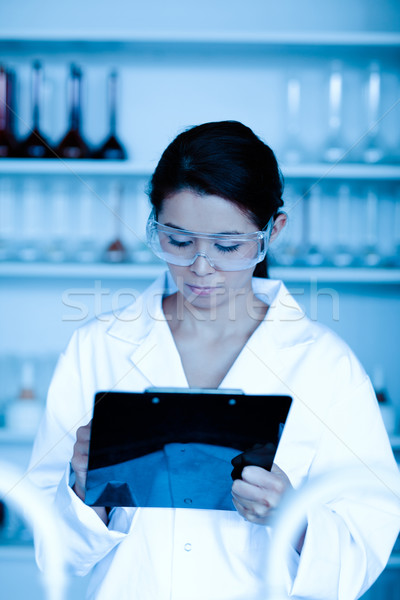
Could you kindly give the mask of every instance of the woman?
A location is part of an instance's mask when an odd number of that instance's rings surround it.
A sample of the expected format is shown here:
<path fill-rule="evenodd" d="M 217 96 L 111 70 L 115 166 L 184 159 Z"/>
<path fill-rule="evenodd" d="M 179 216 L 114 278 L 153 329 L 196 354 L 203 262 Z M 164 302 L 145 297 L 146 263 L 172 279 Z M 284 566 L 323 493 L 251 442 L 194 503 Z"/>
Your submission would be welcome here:
<path fill-rule="evenodd" d="M 268 519 L 288 489 L 344 465 L 375 473 L 378 481 L 385 472 L 398 472 L 370 381 L 349 348 L 329 330 L 307 319 L 281 282 L 266 279 L 265 254 L 285 224 L 282 202 L 282 180 L 273 152 L 249 129 L 236 121 L 202 124 L 179 135 L 166 149 L 153 176 L 149 194 L 153 209 L 148 225 L 148 244 L 168 265 L 169 273 L 159 279 L 133 304 L 116 317 L 94 321 L 77 331 L 59 362 L 49 392 L 46 414 L 33 450 L 31 479 L 55 501 L 63 519 L 67 560 L 77 574 L 85 574 L 93 567 L 89 599 L 261 600 L 265 598 L 265 560 L 270 534 Z M 83 503 L 93 397 L 97 390 L 141 391 L 150 386 L 238 388 L 249 394 L 287 394 L 293 398 L 293 406 L 284 428 L 271 471 L 249 465 L 231 487 L 234 511 L 114 508 L 108 515 L 104 508 L 91 508 Z M 386 563 L 397 534 L 399 521 L 390 492 L 379 507 L 361 489 L 347 497 L 340 496 L 307 515 L 304 533 L 291 550 L 285 567 L 290 597 L 321 600 L 356 599 L 372 584 Z M 37 541 L 39 563 L 43 563 L 39 535 Z M 70 460 L 74 477 L 70 481 Z"/>

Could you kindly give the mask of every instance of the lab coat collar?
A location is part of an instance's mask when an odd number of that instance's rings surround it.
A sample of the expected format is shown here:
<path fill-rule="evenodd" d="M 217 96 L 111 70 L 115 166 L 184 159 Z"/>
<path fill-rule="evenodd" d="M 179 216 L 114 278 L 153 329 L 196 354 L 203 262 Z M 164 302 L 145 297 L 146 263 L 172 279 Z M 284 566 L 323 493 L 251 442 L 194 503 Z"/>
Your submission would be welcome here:
<path fill-rule="evenodd" d="M 162 298 L 177 290 L 168 270 L 159 277 L 138 297 L 136 301 L 123 309 L 116 315 L 114 321 L 106 332 L 113 337 L 132 344 L 138 345 L 148 336 L 154 325 L 161 321 L 165 321 L 165 317 L 162 308 Z"/>
<path fill-rule="evenodd" d="M 270 306 L 264 320 L 261 324 L 261 329 L 265 329 L 269 341 L 274 343 L 276 349 L 291 348 L 298 345 L 309 344 L 316 338 L 317 329 L 312 324 L 310 320 L 281 280 L 276 280 L 257 278 L 253 278 L 253 292 Z"/>
<path fill-rule="evenodd" d="M 260 325 L 261 329 L 268 326 L 268 338 L 273 340 L 276 348 L 284 348 L 312 342 L 315 338 L 315 327 L 312 327 L 309 319 L 285 286 L 282 281 L 262 278 L 253 278 L 253 289 L 255 294 L 269 305 L 269 309 L 264 320 Z M 126 342 L 136 345 L 141 344 L 155 326 L 160 322 L 167 323 L 162 308 L 162 298 L 174 293 L 177 289 L 170 274 L 167 270 L 149 286 L 145 292 L 133 303 L 121 311 L 107 330 L 108 334 Z"/>
<path fill-rule="evenodd" d="M 155 281 L 133 304 L 122 310 L 108 330 L 109 335 L 128 343 L 133 346 L 129 359 L 146 379 L 149 387 L 189 387 L 183 368 L 179 354 L 174 342 L 173 337 L 162 309 L 162 298 L 176 291 L 175 284 L 167 271 Z"/>
<path fill-rule="evenodd" d="M 122 310 L 108 330 L 108 334 L 134 346 L 129 358 L 147 379 L 150 386 L 160 386 L 187 387 L 188 383 L 183 368 L 180 357 L 162 309 L 162 297 L 175 292 L 176 288 L 170 275 L 167 271 L 151 285 L 133 304 Z M 268 358 L 268 365 L 273 368 L 276 374 L 282 371 L 284 364 L 284 358 L 279 351 L 302 344 L 309 344 L 314 338 L 314 327 L 310 327 L 310 321 L 281 281 L 265 279 L 253 278 L 253 287 L 254 293 L 269 305 L 269 309 L 264 320 L 256 330 L 228 373 L 222 383 L 222 387 L 230 387 L 242 367 L 248 370 L 253 363 L 257 374 L 260 360 Z"/>

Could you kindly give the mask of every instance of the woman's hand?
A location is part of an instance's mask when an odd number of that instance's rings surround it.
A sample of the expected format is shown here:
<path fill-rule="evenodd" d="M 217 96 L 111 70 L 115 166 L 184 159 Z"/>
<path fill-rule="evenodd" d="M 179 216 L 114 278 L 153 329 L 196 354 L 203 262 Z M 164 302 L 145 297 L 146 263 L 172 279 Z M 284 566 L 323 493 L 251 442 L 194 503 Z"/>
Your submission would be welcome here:
<path fill-rule="evenodd" d="M 85 490 L 87 475 L 88 460 L 91 425 L 91 421 L 86 425 L 78 428 L 76 434 L 76 441 L 74 445 L 73 454 L 71 461 L 71 465 L 75 474 L 75 482 L 73 489 L 80 499 L 84 500 L 85 496 Z"/>
<path fill-rule="evenodd" d="M 73 489 L 77 496 L 84 502 L 85 496 L 85 490 L 87 475 L 89 448 L 91 426 L 92 422 L 90 421 L 87 425 L 77 428 L 76 441 L 74 445 L 73 455 L 71 461 L 71 465 L 75 474 L 75 482 Z M 108 515 L 105 507 L 90 507 L 95 511 L 106 525 L 108 521 Z"/>
<path fill-rule="evenodd" d="M 284 472 L 274 463 L 270 471 L 257 466 L 247 466 L 243 469 L 241 479 L 236 479 L 232 486 L 233 503 L 240 515 L 250 522 L 261 525 L 265 525 L 269 522 L 272 512 L 279 504 L 284 493 L 292 487 L 288 478 Z"/>

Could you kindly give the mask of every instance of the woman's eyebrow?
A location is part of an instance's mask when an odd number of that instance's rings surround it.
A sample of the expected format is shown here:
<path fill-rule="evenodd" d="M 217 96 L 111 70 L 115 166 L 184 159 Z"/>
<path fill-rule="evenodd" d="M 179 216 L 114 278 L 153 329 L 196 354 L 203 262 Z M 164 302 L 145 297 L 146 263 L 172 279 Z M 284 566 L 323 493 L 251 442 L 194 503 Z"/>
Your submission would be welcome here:
<path fill-rule="evenodd" d="M 245 232 L 233 231 L 228 231 L 213 233 L 214 234 L 200 232 L 196 232 L 186 229 L 183 228 L 169 222 L 164 224 L 165 226 L 173 228 L 181 231 L 188 232 L 196 234 L 196 233 L 204 235 L 243 235 L 244 233 Z"/>

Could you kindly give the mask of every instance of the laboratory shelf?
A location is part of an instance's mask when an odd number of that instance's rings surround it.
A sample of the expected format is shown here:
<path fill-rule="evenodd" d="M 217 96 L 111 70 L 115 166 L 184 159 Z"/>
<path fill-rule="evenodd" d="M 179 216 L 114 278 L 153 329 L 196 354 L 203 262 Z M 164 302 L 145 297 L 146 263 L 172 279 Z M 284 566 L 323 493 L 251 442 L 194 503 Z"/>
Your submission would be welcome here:
<path fill-rule="evenodd" d="M 71 50 L 90 50 L 92 45 L 101 45 L 101 49 L 111 50 L 116 49 L 124 51 L 135 49 L 137 46 L 151 44 L 174 45 L 195 47 L 213 44 L 222 45 L 275 47 L 284 46 L 317 47 L 351 47 L 398 48 L 400 44 L 400 34 L 391 32 L 337 31 L 326 32 L 278 31 L 265 32 L 235 31 L 178 31 L 170 30 L 138 31 L 130 30 L 115 32 L 109 30 L 99 31 L 86 31 L 84 35 L 79 31 L 61 29 L 50 31 L 46 30 L 40 31 L 36 30 L 31 32 L 14 30 L 0 33 L 1 48 L 18 49 L 22 46 L 36 46 L 54 48 L 67 46 Z"/>
<path fill-rule="evenodd" d="M 378 268 L 346 268 L 324 267 L 270 267 L 269 272 L 270 278 L 282 279 L 287 282 L 305 282 L 309 281 L 337 283 L 366 284 L 400 284 L 400 269 Z"/>
<path fill-rule="evenodd" d="M 60 279 L 67 278 L 78 279 L 93 278 L 114 280 L 121 279 L 130 279 L 152 280 L 165 271 L 165 264 L 137 264 L 133 263 L 115 264 L 98 263 L 94 264 L 70 263 L 46 263 L 2 262 L 0 266 L 0 278 L 39 278 Z M 276 266 L 269 269 L 269 276 L 273 279 L 281 279 L 287 282 L 320 282 L 361 284 L 400 284 L 400 269 L 376 268 L 296 267 L 280 267 Z"/>
<path fill-rule="evenodd" d="M 364 164 L 339 162 L 334 164 L 322 163 L 291 165 L 286 166 L 282 163 L 280 165 L 283 173 L 286 178 L 297 179 L 337 179 L 360 180 L 375 180 L 400 181 L 400 165 L 392 164 L 376 164 L 372 165 Z"/>
<path fill-rule="evenodd" d="M 146 178 L 152 174 L 156 166 L 156 162 L 150 163 L 130 161 L 85 160 L 51 159 L 4 159 L 0 160 L 0 175 L 49 176 L 96 176 Z M 331 180 L 339 179 L 356 180 L 373 180 L 400 181 L 400 164 L 379 164 L 373 165 L 341 162 L 336 164 L 322 163 L 304 163 L 296 165 L 285 165 L 281 163 L 282 171 L 286 179 L 308 179 Z"/>
<path fill-rule="evenodd" d="M 133 177 L 149 177 L 157 164 L 152 165 L 149 163 L 137 163 L 130 161 L 96 160 L 76 160 L 59 158 L 57 159 L 0 159 L 0 175 L 51 176 L 83 176 L 87 175 L 92 176 Z"/>
<path fill-rule="evenodd" d="M 119 264 L 103 264 L 99 263 L 93 264 L 71 263 L 27 263 L 10 262 L 0 264 L 0 278 L 38 278 L 61 279 L 65 278 L 80 279 L 92 278 L 109 279 L 133 279 L 152 280 L 159 276 L 165 269 L 165 264 L 152 264 L 140 265 L 131 263 Z"/>

